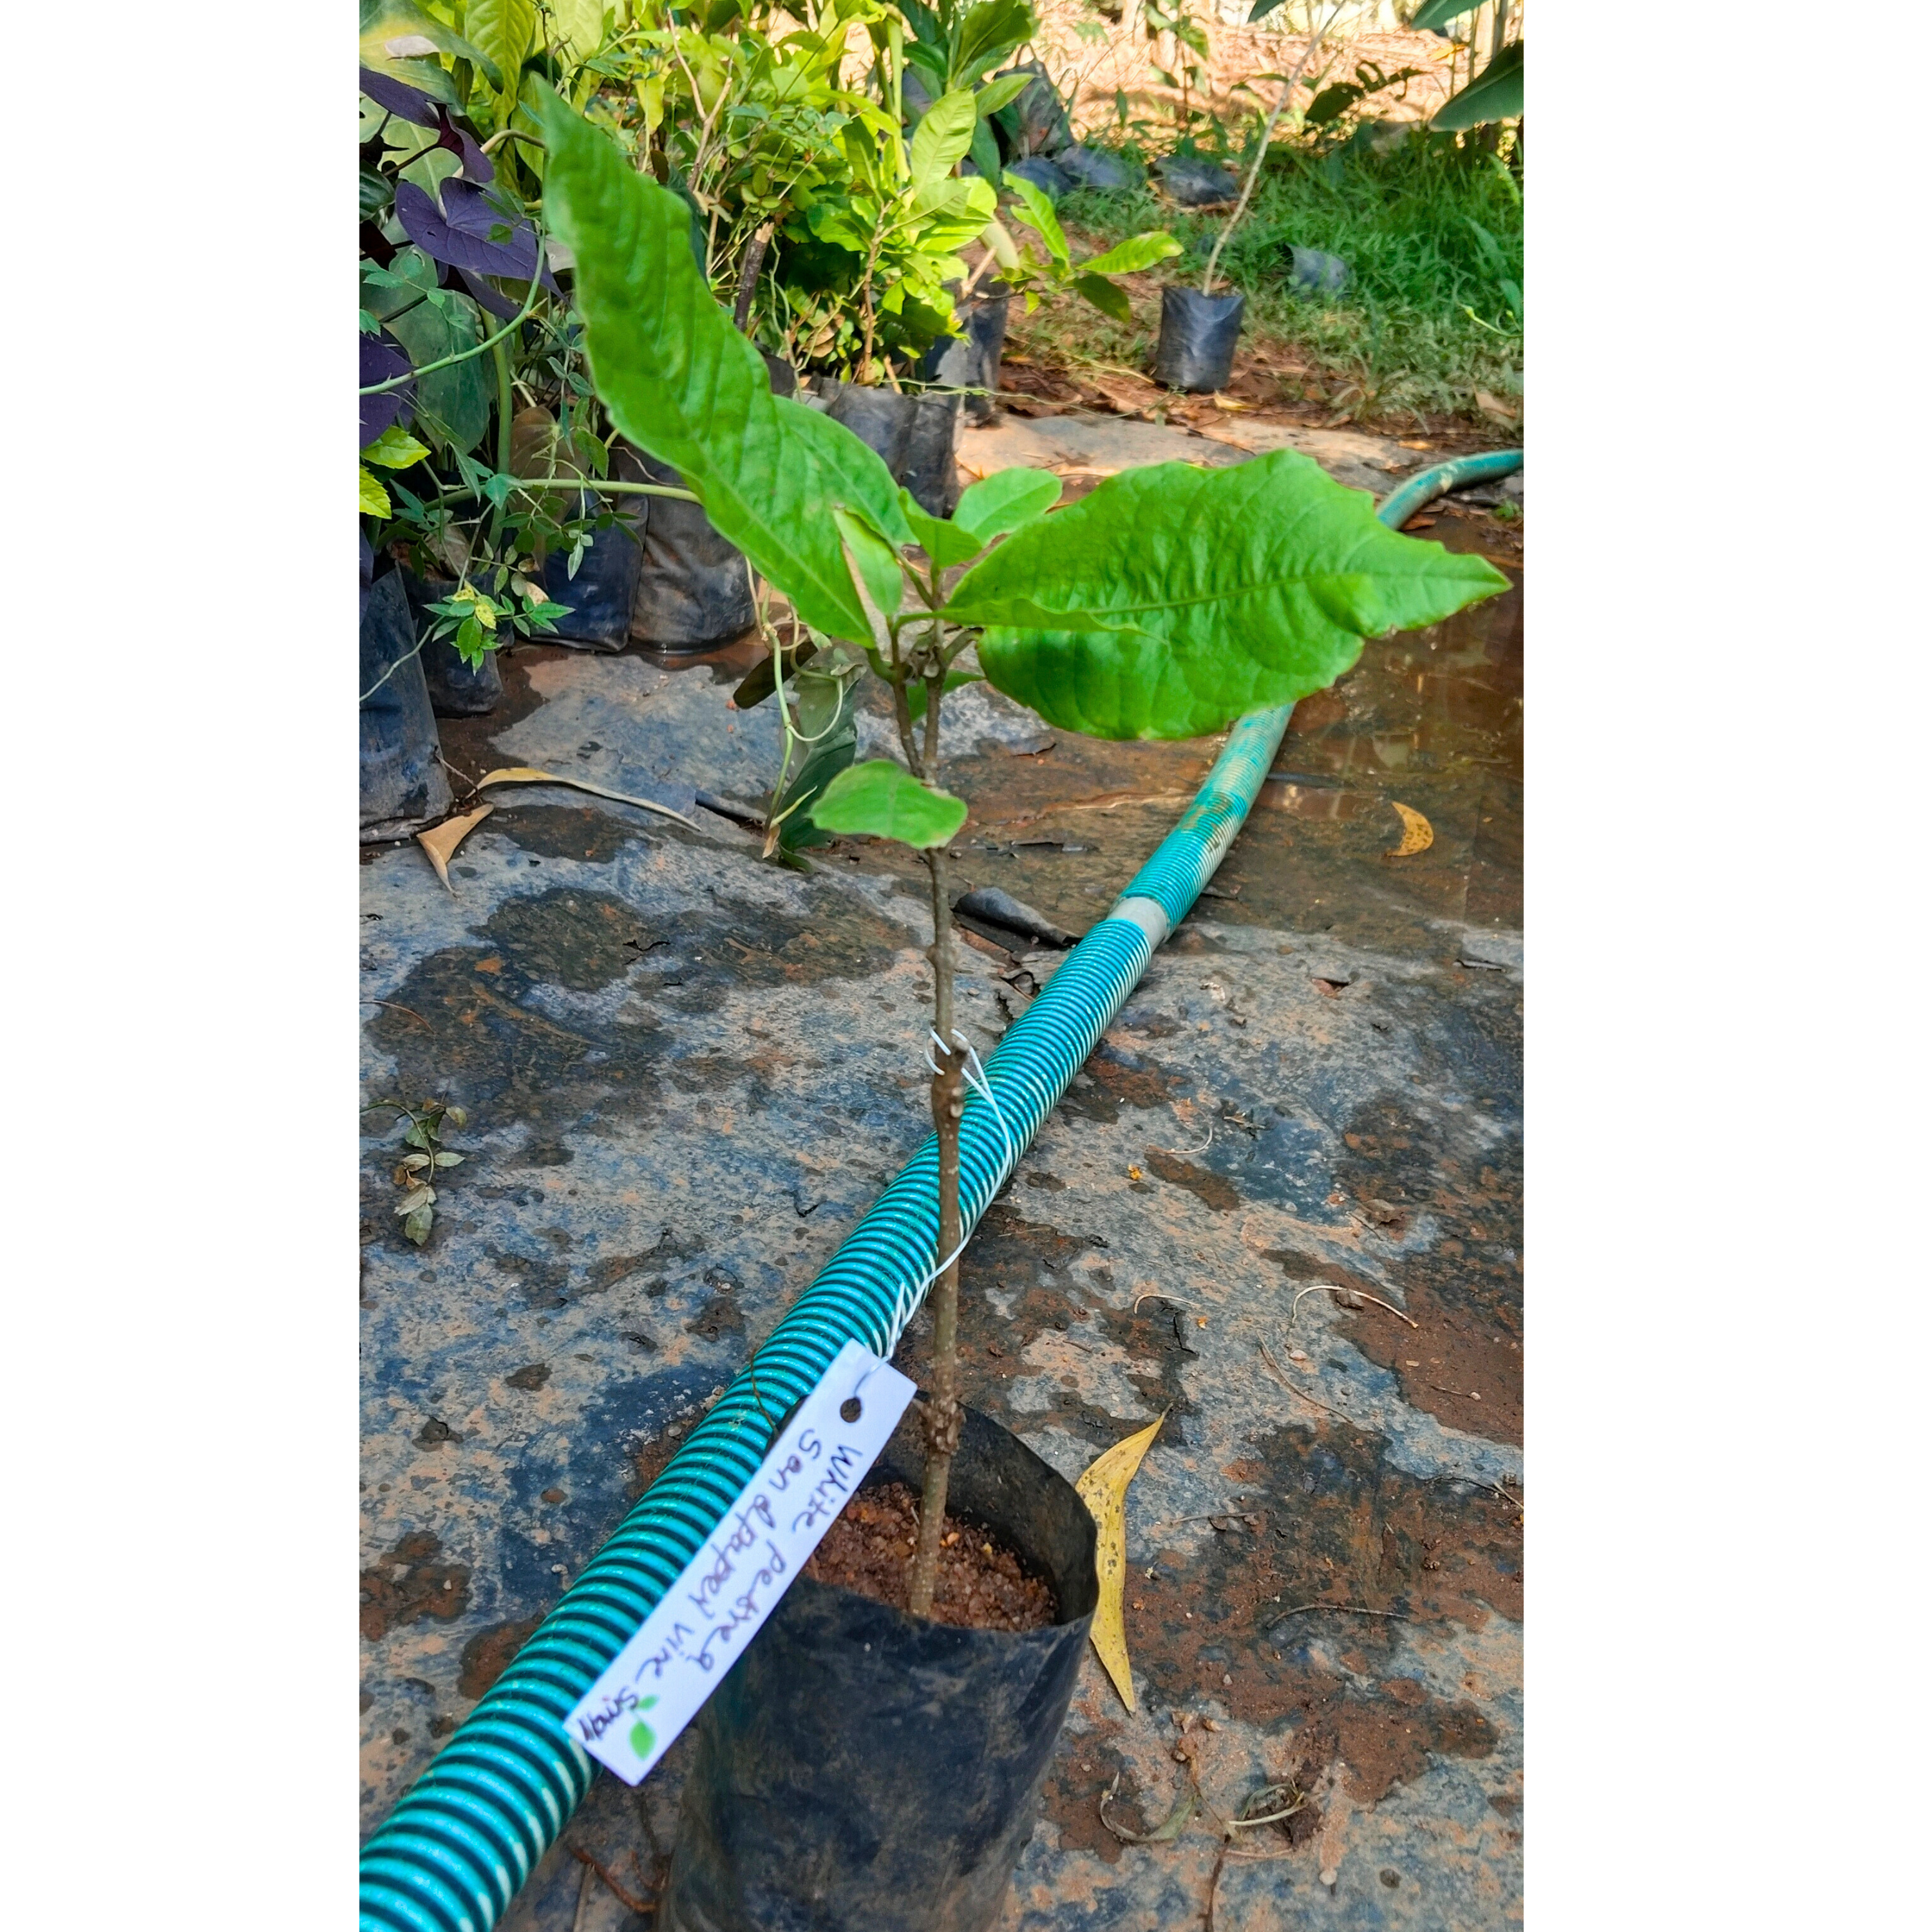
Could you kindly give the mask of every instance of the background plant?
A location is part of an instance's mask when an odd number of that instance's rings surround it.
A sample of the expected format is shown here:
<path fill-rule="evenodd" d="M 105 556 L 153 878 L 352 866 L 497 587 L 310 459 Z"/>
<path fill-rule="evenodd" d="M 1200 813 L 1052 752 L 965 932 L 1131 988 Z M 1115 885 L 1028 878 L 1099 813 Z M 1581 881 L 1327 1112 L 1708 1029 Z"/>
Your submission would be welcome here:
<path fill-rule="evenodd" d="M 713 522 L 790 601 L 800 623 L 844 647 L 888 686 L 902 757 L 850 765 L 808 809 L 824 831 L 896 838 L 923 856 L 932 892 L 934 992 L 932 1101 L 940 1179 L 932 1397 L 926 1412 L 927 1467 L 911 1602 L 929 1610 L 950 1470 L 960 1425 L 956 1342 L 961 1226 L 958 1158 L 970 1052 L 952 1025 L 953 959 L 946 848 L 968 808 L 936 784 L 946 685 L 974 670 L 1058 727 L 1111 737 L 1191 736 L 1325 686 L 1355 662 L 1364 637 L 1438 620 L 1507 584 L 1489 564 L 1385 530 L 1365 495 L 1336 486 L 1310 460 L 1284 451 L 1234 468 L 1199 470 L 1176 463 L 1114 476 L 1076 506 L 1051 514 L 1061 486 L 1050 474 L 1010 470 L 973 485 L 950 520 L 927 517 L 864 443 L 831 418 L 772 393 L 764 363 L 717 304 L 691 255 L 685 205 L 642 176 L 563 100 L 539 93 L 536 112 L 548 145 L 545 211 L 575 255 L 575 290 L 598 392 L 622 432 L 686 475 Z"/>

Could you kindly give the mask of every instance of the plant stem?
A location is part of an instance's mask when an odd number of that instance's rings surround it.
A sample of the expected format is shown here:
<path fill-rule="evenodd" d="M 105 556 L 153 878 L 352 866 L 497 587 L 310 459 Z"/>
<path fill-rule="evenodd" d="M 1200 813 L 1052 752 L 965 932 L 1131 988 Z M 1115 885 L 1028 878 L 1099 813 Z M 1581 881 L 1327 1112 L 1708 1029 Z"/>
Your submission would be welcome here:
<path fill-rule="evenodd" d="M 931 1105 L 938 1146 L 940 1226 L 939 1254 L 954 1256 L 931 1291 L 934 1317 L 931 1397 L 924 1415 L 926 1454 L 917 1540 L 909 1590 L 909 1607 L 914 1616 L 930 1616 L 952 1462 L 957 1449 L 963 1412 L 958 1396 L 956 1349 L 959 1263 L 954 1250 L 960 1245 L 959 1130 L 964 1100 L 963 1058 L 952 1046 L 954 960 L 945 849 L 934 847 L 925 854 L 931 880 L 934 939 L 930 956 L 934 973 L 934 1030 L 945 1043 L 936 1051 L 939 1071 L 931 1082 Z M 929 688 L 928 703 L 936 709 L 939 692 Z"/>
<path fill-rule="evenodd" d="M 1347 2 L 1338 0 L 1320 29 L 1310 38 L 1298 64 L 1285 82 L 1261 131 L 1256 152 L 1236 206 L 1214 244 L 1205 268 L 1202 287 L 1203 296 L 1212 294 L 1214 274 L 1221 253 L 1246 212 L 1268 150 L 1275 127 L 1308 64 Z"/>
<path fill-rule="evenodd" d="M 500 338 L 492 347 L 497 385 L 497 470 L 504 474 L 512 469 L 512 418 L 513 400 L 511 368 L 508 352 Z M 504 514 L 504 506 L 496 506 L 487 542 L 491 552 L 496 550 Z"/>
<path fill-rule="evenodd" d="M 776 217 L 759 226 L 748 244 L 741 268 L 734 316 L 734 325 L 741 334 L 746 334 L 763 260 L 776 225 Z"/>

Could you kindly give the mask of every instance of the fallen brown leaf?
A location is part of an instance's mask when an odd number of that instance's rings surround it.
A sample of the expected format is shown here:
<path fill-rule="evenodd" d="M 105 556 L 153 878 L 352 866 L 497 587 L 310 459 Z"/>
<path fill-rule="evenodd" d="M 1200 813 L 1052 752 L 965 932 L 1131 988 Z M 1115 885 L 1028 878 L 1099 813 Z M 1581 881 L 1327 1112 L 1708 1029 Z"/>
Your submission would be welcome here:
<path fill-rule="evenodd" d="M 440 824 L 416 835 L 440 881 L 453 893 L 447 868 L 457 849 L 470 832 L 494 811 L 494 805 L 487 802 L 466 814 L 447 819 Z"/>
<path fill-rule="evenodd" d="M 566 786 L 616 802 L 623 802 L 670 818 L 694 831 L 698 829 L 689 819 L 657 802 L 608 789 L 581 778 L 528 767 L 512 767 L 494 770 L 477 782 L 478 791 L 494 784 L 548 783 Z"/>
<path fill-rule="evenodd" d="M 1432 844 L 1434 836 L 1432 825 L 1423 814 L 1402 803 L 1391 800 L 1392 806 L 1402 820 L 1404 830 L 1398 845 L 1383 855 L 1389 858 L 1410 856 L 1428 848 Z"/>

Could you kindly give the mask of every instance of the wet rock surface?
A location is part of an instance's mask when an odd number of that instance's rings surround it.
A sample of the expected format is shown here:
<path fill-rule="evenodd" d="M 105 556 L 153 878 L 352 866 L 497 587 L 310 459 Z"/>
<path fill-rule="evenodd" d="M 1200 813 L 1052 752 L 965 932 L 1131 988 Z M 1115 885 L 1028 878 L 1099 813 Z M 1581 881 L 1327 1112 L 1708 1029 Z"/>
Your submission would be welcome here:
<path fill-rule="evenodd" d="M 1199 1819 L 1172 1844 L 1123 1845 L 1100 1817 L 1139 1832 L 1160 1823 L 1191 1786 L 1222 1817 L 1258 1788 L 1292 1779 L 1308 1800 L 1291 1821 L 1244 1834 L 1216 1887 L 1216 1924 L 1489 1928 L 1521 1916 L 1521 622 L 1520 592 L 1431 631 L 1372 644 L 1342 686 L 1301 706 L 1250 824 L 989 1210 L 963 1263 L 964 1394 L 1071 1477 L 1121 1435 L 1167 1416 L 1129 1496 L 1126 1631 L 1140 1708 L 1130 1715 L 1090 1658 L 1004 1923 L 1028 1932 L 1198 1923 L 1221 1841 Z M 537 787 L 508 794 L 458 853 L 446 892 L 413 846 L 368 854 L 363 872 L 364 1098 L 442 1096 L 469 1110 L 423 1250 L 403 1239 L 392 1178 L 400 1127 L 380 1109 L 363 1115 L 363 1822 L 373 1829 L 924 1134 L 925 875 L 884 849 L 839 843 L 802 875 L 759 863 L 756 839 L 700 812 L 698 833 L 631 808 Z M 971 806 L 955 889 L 996 888 L 1076 935 L 1099 916 L 1193 795 L 1214 745 L 1110 745 L 1054 733 L 976 686 L 949 709 L 947 783 Z M 684 668 L 536 649 L 511 660 L 497 716 L 448 723 L 444 754 L 463 772 L 530 763 L 688 808 L 695 788 L 756 799 L 776 765 L 773 720 L 728 706 L 745 651 Z M 506 1921 L 520 1928 L 642 1927 L 642 1901 L 674 1826 L 682 1748 L 635 1793 L 604 1778 Z M 1023 939 L 961 946 L 962 1024 L 986 1052 L 1060 963 Z M 1492 522 L 1441 506 L 1434 537 L 1483 548 Z M 1430 819 L 1434 842 L 1400 860 L 1398 801 Z M 930 1334 L 922 1316 L 899 1353 L 918 1375 Z"/>

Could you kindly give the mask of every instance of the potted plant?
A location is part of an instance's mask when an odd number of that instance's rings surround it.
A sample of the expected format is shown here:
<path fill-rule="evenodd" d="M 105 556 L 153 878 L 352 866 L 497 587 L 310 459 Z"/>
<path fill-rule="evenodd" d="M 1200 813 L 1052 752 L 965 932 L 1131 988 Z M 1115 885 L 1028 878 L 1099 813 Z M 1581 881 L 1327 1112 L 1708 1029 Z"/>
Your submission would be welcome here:
<path fill-rule="evenodd" d="M 1355 662 L 1365 636 L 1435 621 L 1506 586 L 1489 564 L 1386 530 L 1364 494 L 1346 490 L 1292 452 L 1217 470 L 1172 464 L 1120 474 L 1067 509 L 1052 475 L 1010 470 L 975 484 L 949 519 L 929 514 L 839 423 L 773 392 L 764 363 L 714 300 L 690 256 L 682 205 L 636 172 L 563 101 L 540 97 L 536 110 L 549 145 L 544 208 L 575 256 L 575 292 L 597 391 L 623 434 L 680 470 L 715 522 L 842 659 L 840 678 L 877 674 L 890 688 L 901 757 L 848 765 L 808 808 L 826 832 L 896 838 L 918 852 L 928 872 L 934 924 L 932 1112 L 938 1152 L 938 1251 L 911 1298 L 931 1282 L 934 1345 L 920 1452 L 904 1444 L 884 1466 L 920 1492 L 904 1606 L 801 1580 L 706 1707 L 662 1919 L 688 1932 L 882 1923 L 872 1862 L 893 1882 L 892 1924 L 974 1932 L 997 1916 L 1070 1696 L 1093 1596 L 1090 1550 L 1070 1486 L 997 1425 L 962 1409 L 955 1346 L 958 1292 L 960 1129 L 975 1062 L 954 1022 L 949 846 L 968 808 L 938 784 L 946 690 L 979 675 L 1060 728 L 1120 738 L 1192 736 L 1325 686 Z M 1048 1586 L 1050 1622 L 1033 1632 L 976 1629 L 946 1622 L 940 1575 L 950 1504 L 986 1545 L 997 1528 L 1016 1566 Z M 784 652 L 771 673 L 781 704 L 791 704 Z"/>

